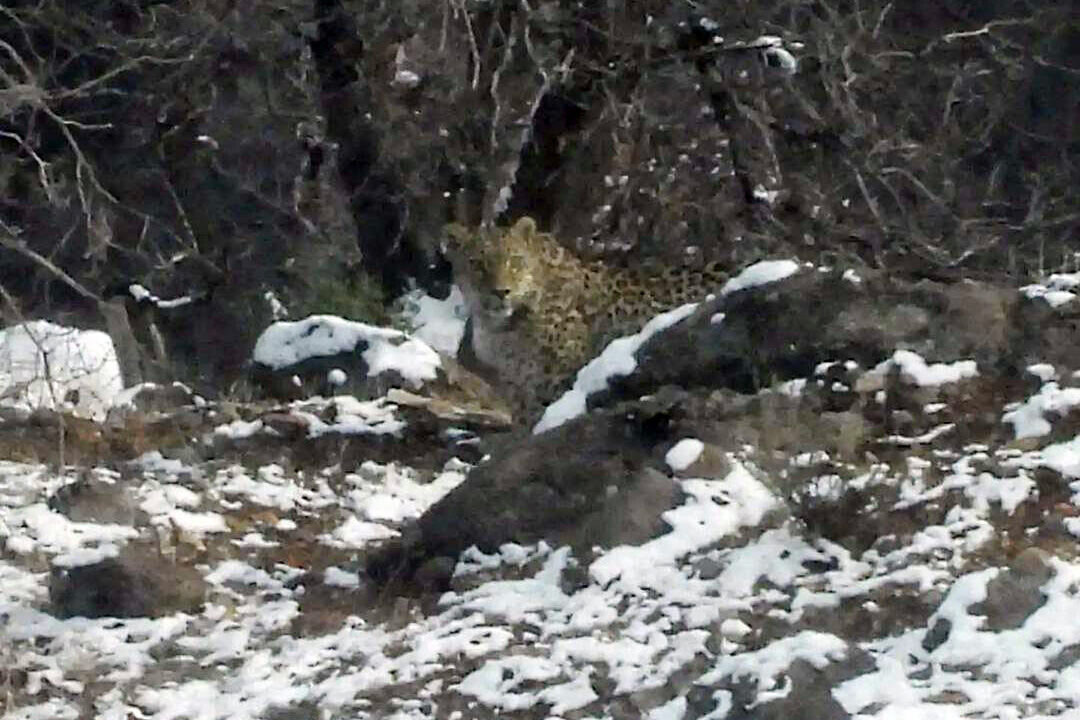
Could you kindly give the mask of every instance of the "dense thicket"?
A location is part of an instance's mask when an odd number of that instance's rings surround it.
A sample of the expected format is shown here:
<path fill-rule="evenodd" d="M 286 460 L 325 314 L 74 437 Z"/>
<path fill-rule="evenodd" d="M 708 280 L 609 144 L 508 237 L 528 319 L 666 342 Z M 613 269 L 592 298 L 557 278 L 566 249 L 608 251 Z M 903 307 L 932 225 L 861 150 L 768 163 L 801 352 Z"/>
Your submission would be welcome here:
<path fill-rule="evenodd" d="M 1071 3 L 1000 0 L 746 0 L 593 2 L 501 0 L 218 0 L 152 1 L 12 0 L 0 7 L 0 272 L 5 316 L 38 315 L 103 325 L 109 298 L 124 298 L 143 374 L 168 373 L 217 383 L 236 374 L 258 329 L 273 315 L 268 291 L 295 313 L 324 309 L 376 314 L 379 297 L 392 297 L 413 280 L 442 293 L 448 273 L 436 250 L 439 228 L 448 220 L 503 223 L 528 214 L 582 252 L 609 256 L 661 255 L 676 263 L 718 258 L 735 265 L 776 253 L 939 276 L 991 274 L 1017 278 L 1075 266 L 1080 224 L 1080 24 Z M 132 299 L 129 284 L 139 282 L 160 298 L 192 297 L 181 309 Z"/>

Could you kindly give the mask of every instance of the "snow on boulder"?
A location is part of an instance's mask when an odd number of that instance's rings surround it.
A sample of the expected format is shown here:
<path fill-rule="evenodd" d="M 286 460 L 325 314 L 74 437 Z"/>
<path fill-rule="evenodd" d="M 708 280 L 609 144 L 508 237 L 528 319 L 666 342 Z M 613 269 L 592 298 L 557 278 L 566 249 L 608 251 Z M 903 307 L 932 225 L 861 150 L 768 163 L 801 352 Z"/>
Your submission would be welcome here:
<path fill-rule="evenodd" d="M 584 366 L 577 374 L 573 387 L 549 406 L 533 429 L 533 433 L 541 433 L 556 427 L 586 412 L 589 396 L 607 389 L 612 381 L 635 372 L 638 366 L 638 351 L 656 335 L 677 325 L 693 314 L 698 307 L 698 303 L 690 303 L 658 315 L 649 321 L 638 333 L 617 339 L 608 344 L 600 354 Z M 797 273 L 801 267 L 793 260 L 771 260 L 756 263 L 729 280 L 720 291 L 721 298 L 743 291 L 783 280 Z M 716 319 L 715 326 L 723 322 L 723 314 L 710 314 Z"/>
<path fill-rule="evenodd" d="M 792 260 L 769 260 L 756 263 L 746 268 L 736 276 L 727 281 L 720 292 L 725 296 L 742 290 L 776 282 L 791 276 L 799 271 L 799 264 Z"/>
<path fill-rule="evenodd" d="M 292 398 L 315 394 L 338 394 L 346 390 L 357 395 L 378 396 L 391 386 L 400 385 L 417 388 L 438 377 L 442 362 L 438 353 L 423 341 L 398 330 L 374 326 L 329 315 L 314 315 L 302 320 L 276 322 L 269 326 L 257 340 L 253 353 L 255 381 L 274 395 Z M 301 380 L 299 387 L 293 382 L 293 376 Z"/>
<path fill-rule="evenodd" d="M 697 307 L 697 303 L 690 303 L 656 316 L 645 325 L 640 332 L 613 340 L 605 349 L 578 372 L 573 387 L 548 407 L 532 431 L 538 434 L 554 428 L 586 412 L 587 399 L 590 394 L 606 389 L 610 378 L 629 375 L 637 368 L 636 353 L 646 341 L 659 332 L 671 327 L 690 315 Z"/>
<path fill-rule="evenodd" d="M 81 417 L 102 421 L 123 387 L 120 369 L 114 346 L 108 334 L 100 331 L 74 329 L 38 319 L 0 330 L 0 404 L 30 410 L 39 409 L 67 409 Z"/>

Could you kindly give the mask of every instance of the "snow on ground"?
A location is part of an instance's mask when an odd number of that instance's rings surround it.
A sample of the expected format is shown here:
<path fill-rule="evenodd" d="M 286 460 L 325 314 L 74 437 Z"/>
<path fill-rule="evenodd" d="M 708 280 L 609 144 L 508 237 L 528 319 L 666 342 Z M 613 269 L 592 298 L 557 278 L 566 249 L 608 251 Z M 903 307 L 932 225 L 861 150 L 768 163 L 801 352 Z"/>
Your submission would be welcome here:
<path fill-rule="evenodd" d="M 1052 426 L 1047 418 L 1066 414 L 1072 408 L 1080 405 L 1080 387 L 1060 388 L 1057 382 L 1047 381 L 1042 385 L 1037 393 L 1023 402 L 1008 405 L 1003 416 L 1004 421 L 1013 425 L 1016 439 L 1020 439 L 1045 436 L 1050 433 Z"/>
<path fill-rule="evenodd" d="M 842 665 L 853 671 L 828 689 L 828 695 L 856 720 L 1070 718 L 1080 713 L 1080 567 L 1072 541 L 1046 543 L 1046 575 L 1033 586 L 1042 596 L 1015 623 L 992 622 L 993 608 L 1022 604 L 1022 591 L 994 599 L 1013 545 L 1040 537 L 1053 520 L 1080 536 L 1080 437 L 1043 446 L 955 445 L 943 421 L 908 445 L 883 437 L 882 453 L 856 466 L 811 447 L 783 459 L 749 448 L 728 455 L 730 469 L 724 477 L 691 477 L 705 444 L 686 437 L 665 456 L 682 493 L 677 506 L 660 512 L 669 529 L 639 546 L 597 548 L 595 557 L 579 558 L 568 547 L 504 545 L 498 553 L 464 552 L 455 571 L 454 587 L 429 608 L 401 601 L 393 619 L 366 611 L 371 599 L 355 570 L 359 550 L 390 536 L 463 481 L 468 465 L 453 459 L 431 477 L 403 465 L 367 461 L 307 473 L 282 465 L 193 465 L 150 452 L 122 469 L 56 473 L 43 466 L 0 461 L 0 720 L 96 717 L 106 720 L 272 720 L 280 718 L 435 720 L 544 717 L 548 720 L 726 720 L 737 703 L 764 704 L 791 696 L 797 666 L 824 672 Z M 50 564 L 68 567 L 109 557 L 138 535 L 182 547 L 211 546 L 197 566 L 212 588 L 202 612 L 149 619 L 55 619 L 46 613 Z M 71 521 L 49 507 L 48 496 L 79 477 L 129 489 L 145 519 L 139 526 Z M 1045 438 L 1079 402 L 1053 379 L 1069 375 L 1040 368 L 1041 390 L 1019 403 L 1003 397 L 999 417 L 1006 438 Z M 977 373 L 973 363 L 933 364 L 903 350 L 871 372 L 897 369 L 922 388 L 962 381 Z M 830 540 L 793 519 L 791 501 L 777 489 L 799 481 L 805 504 L 822 503 L 824 521 L 867 533 L 881 522 L 877 538 Z M 336 593 L 335 622 L 304 632 L 305 603 L 320 590 Z M 336 417 L 354 416 L 370 430 L 381 407 L 344 402 Z M 866 499 L 855 516 L 840 502 L 850 492 Z M 222 434 L 265 431 L 230 424 Z M 953 409 L 936 402 L 930 416 L 947 416 Z M 304 576 L 312 563 L 324 582 Z"/>
<path fill-rule="evenodd" d="M 665 461 L 670 468 L 676 472 L 684 470 L 692 465 L 697 461 L 704 449 L 704 444 L 695 438 L 685 438 L 674 445 L 665 455 Z"/>
<path fill-rule="evenodd" d="M 1080 273 L 1071 273 L 1067 274 L 1051 274 L 1045 282 L 1026 286 L 1020 289 L 1027 298 L 1041 298 L 1052 307 L 1056 308 L 1072 301 L 1076 296 L 1076 291 L 1080 284 Z"/>
<path fill-rule="evenodd" d="M 307 436 L 312 438 L 330 434 L 347 435 L 399 435 L 407 424 L 396 415 L 397 406 L 383 398 L 369 401 L 361 401 L 352 396 L 342 395 L 329 398 L 317 398 L 293 402 L 288 408 L 290 415 L 305 424 Z M 261 419 L 249 421 L 238 419 L 214 427 L 214 435 L 232 440 L 239 440 L 261 434 L 274 435 L 280 434 Z M 334 417 L 329 423 L 320 416 L 329 413 Z"/>
<path fill-rule="evenodd" d="M 605 550 L 585 566 L 565 547 L 507 545 L 496 555 L 467 551 L 458 565 L 455 587 L 431 610 L 388 625 L 365 619 L 361 605 L 345 598 L 339 625 L 317 635 L 294 632 L 306 593 L 298 567 L 258 560 L 262 553 L 289 546 L 294 533 L 317 522 L 319 552 L 339 558 L 325 570 L 326 586 L 342 593 L 363 592 L 347 553 L 389 536 L 463 480 L 467 466 L 454 460 L 431 481 L 406 466 L 365 462 L 348 472 L 296 473 L 274 464 L 251 469 L 232 464 L 212 472 L 150 454 L 131 466 L 135 492 L 152 528 L 175 533 L 176 543 L 210 541 L 210 533 L 234 539 L 234 555 L 199 566 L 213 589 L 202 613 L 133 620 L 57 620 L 42 612 L 49 578 L 39 558 L 91 561 L 131 540 L 131 527 L 71 522 L 46 507 L 45 496 L 71 480 L 35 465 L 0 464 L 0 659 L 26 677 L 17 702 L 0 700 L 2 720 L 96 716 L 164 720 L 239 720 L 288 716 L 287 707 L 327 718 L 623 717 L 606 709 L 613 698 L 633 698 L 639 718 L 726 718 L 735 687 L 750 688 L 761 703 L 787 695 L 794 661 L 823 670 L 863 652 L 870 662 L 861 672 L 832 688 L 833 699 L 861 719 L 1068 717 L 1080 704 L 1080 677 L 1073 651 L 1079 646 L 1080 564 L 1067 557 L 1052 559 L 1045 600 L 1015 629 L 988 630 L 982 604 L 1001 569 L 974 560 L 1002 537 L 994 518 L 1009 517 L 1040 497 L 1030 473 L 1037 467 L 1057 467 L 1069 477 L 1080 451 L 1024 451 L 973 445 L 960 451 L 942 449 L 835 482 L 840 467 L 819 451 L 792 456 L 788 467 L 828 496 L 855 487 L 904 512 L 940 505 L 940 520 L 859 553 L 811 535 L 776 511 L 783 503 L 750 452 L 732 460 L 726 478 L 679 478 L 685 500 L 663 514 L 670 530 L 641 546 Z M 927 596 L 930 611 L 863 640 L 845 639 L 835 631 L 852 612 L 895 618 L 897 598 Z M 668 453 L 671 467 L 687 469 L 702 451 L 696 440 L 686 439 Z M 237 519 L 270 511 L 257 527 L 237 527 Z M 122 482 L 117 472 L 98 471 L 98 480 Z"/>
<path fill-rule="evenodd" d="M 455 284 L 446 300 L 439 300 L 427 295 L 421 290 L 415 290 L 403 296 L 399 302 L 404 307 L 403 314 L 411 329 L 413 336 L 422 340 L 439 352 L 455 357 L 465 332 L 468 310 L 460 288 Z"/>
<path fill-rule="evenodd" d="M 879 364 L 868 373 L 873 376 L 883 377 L 895 368 L 900 373 L 901 377 L 912 384 L 922 387 L 932 387 L 954 382 L 979 375 L 975 361 L 967 360 L 950 363 L 937 363 L 930 365 L 918 354 L 909 350 L 897 350 L 891 358 Z"/>
<path fill-rule="evenodd" d="M 720 292 L 722 296 L 746 289 L 782 280 L 798 272 L 800 265 L 792 260 L 768 260 L 756 263 L 746 268 L 736 276 L 727 281 Z"/>
<path fill-rule="evenodd" d="M 0 404 L 32 410 L 37 408 L 70 409 L 74 414 L 99 420 L 103 420 L 114 399 L 123 389 L 119 363 L 111 340 L 105 332 L 64 327 L 39 319 L 0 330 Z"/>

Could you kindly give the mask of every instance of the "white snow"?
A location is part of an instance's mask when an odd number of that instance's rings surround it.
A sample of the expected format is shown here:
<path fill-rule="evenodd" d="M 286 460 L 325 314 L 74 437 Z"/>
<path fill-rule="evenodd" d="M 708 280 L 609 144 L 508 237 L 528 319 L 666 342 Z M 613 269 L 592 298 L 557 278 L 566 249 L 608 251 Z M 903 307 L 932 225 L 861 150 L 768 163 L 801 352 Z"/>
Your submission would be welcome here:
<path fill-rule="evenodd" d="M 798 272 L 801 266 L 795 261 L 791 260 L 768 260 L 753 264 L 726 282 L 721 291 L 722 296 L 750 288 L 782 280 Z"/>
<path fill-rule="evenodd" d="M 254 361 L 277 370 L 313 357 L 323 357 L 352 352 L 363 345 L 361 356 L 368 365 L 368 376 L 374 376 L 389 370 L 397 371 L 411 386 L 418 387 L 427 381 L 435 379 L 441 362 L 437 353 L 426 343 L 397 330 L 373 326 L 328 315 L 314 315 L 303 320 L 277 322 L 268 327 L 257 340 L 253 354 Z"/>
<path fill-rule="evenodd" d="M 397 536 L 399 533 L 383 524 L 363 521 L 351 516 L 342 525 L 335 529 L 330 537 L 323 540 L 329 544 L 341 547 L 361 548 L 375 540 L 381 540 Z"/>
<path fill-rule="evenodd" d="M 1072 301 L 1077 296 L 1075 291 L 1080 285 L 1080 273 L 1073 273 L 1069 274 L 1051 274 L 1044 283 L 1028 285 L 1020 288 L 1020 292 L 1030 299 L 1041 298 L 1052 307 L 1056 308 Z"/>
<path fill-rule="evenodd" d="M 727 618 L 721 623 L 720 630 L 721 634 L 726 638 L 730 640 L 740 640 L 744 638 L 752 632 L 752 628 L 743 621 L 736 618 Z"/>
<path fill-rule="evenodd" d="M 393 622 L 365 606 L 355 563 L 369 545 L 402 533 L 406 524 L 464 480 L 468 466 L 454 459 L 435 472 L 367 460 L 345 467 L 345 455 L 328 457 L 326 469 L 306 472 L 282 464 L 191 464 L 148 453 L 119 471 L 84 470 L 129 491 L 151 519 L 145 535 L 215 544 L 195 562 L 211 587 L 204 610 L 154 619 L 57 619 L 47 615 L 49 567 L 69 567 L 113 556 L 136 537 L 137 527 L 71 521 L 48 507 L 47 497 L 76 478 L 42 466 L 0 461 L 0 719 L 97 717 L 106 720 L 257 720 L 280 716 L 424 720 L 503 716 L 595 720 L 625 715 L 651 720 L 718 719 L 767 713 L 770 700 L 797 701 L 792 663 L 823 669 L 854 659 L 851 677 L 832 688 L 831 696 L 856 720 L 1005 720 L 1074 716 L 1080 703 L 1080 669 L 1073 655 L 1080 642 L 1080 567 L 1065 537 L 1040 535 L 1045 513 L 1054 512 L 1069 533 L 1080 533 L 1080 437 L 1031 450 L 1079 400 L 1053 381 L 1058 375 L 1033 365 L 1044 384 L 1035 395 L 1000 410 L 1025 443 L 961 441 L 931 420 L 912 432 L 910 451 L 883 443 L 890 460 L 847 465 L 811 444 L 778 459 L 749 446 L 729 457 L 732 469 L 724 478 L 680 477 L 681 501 L 671 509 L 655 508 L 669 528 L 642 545 L 595 549 L 586 558 L 563 546 L 505 544 L 492 554 L 469 549 L 460 556 L 451 591 L 423 606 L 408 600 L 393 607 Z M 1040 589 L 1046 599 L 1016 627 L 991 631 L 982 605 L 1007 558 L 998 548 L 1040 546 L 1046 536 L 1051 575 Z M 814 500 L 837 503 L 853 488 L 868 499 L 850 518 L 853 528 L 870 529 L 883 513 L 901 518 L 878 543 L 830 541 L 793 518 L 784 494 L 795 484 Z M 973 376 L 975 363 L 931 364 L 903 350 L 874 370 L 899 368 L 909 382 L 929 386 Z M 370 428 L 396 424 L 391 403 L 335 399 L 288 408 L 317 419 L 329 408 Z M 704 444 L 684 437 L 663 457 L 674 472 L 694 472 Z M 304 606 L 321 580 L 336 605 Z M 319 630 L 304 634 L 297 621 L 313 611 Z M 1040 467 L 1058 472 L 1059 480 L 1036 474 Z M 710 696 L 717 707 L 700 709 Z"/>
<path fill-rule="evenodd" d="M 676 324 L 690 315 L 698 306 L 694 302 L 654 317 L 636 334 L 614 340 L 595 358 L 588 363 L 577 373 L 573 387 L 547 408 L 532 432 L 537 434 L 559 426 L 585 412 L 588 395 L 605 389 L 610 378 L 629 375 L 637 368 L 635 354 L 645 342 L 657 333 Z"/>
<path fill-rule="evenodd" d="M 673 470 L 677 472 L 684 470 L 697 461 L 704 449 L 704 444 L 699 440 L 692 438 L 685 438 L 674 445 L 665 455 L 665 462 Z"/>
<path fill-rule="evenodd" d="M 293 633 L 304 588 L 291 585 L 302 569 L 235 558 L 214 561 L 202 570 L 213 590 L 203 613 L 148 620 L 55 620 L 36 609 L 45 601 L 47 576 L 22 569 L 36 554 L 102 556 L 129 539 L 132 529 L 67 522 L 45 507 L 42 497 L 66 482 L 41 467 L 0 463 L 0 538 L 19 536 L 29 552 L 0 557 L 0 617 L 5 618 L 0 659 L 25 673 L 32 700 L 6 710 L 3 719 L 82 717 L 79 699 L 96 680 L 95 718 L 255 720 L 298 708 L 315 709 L 323 718 L 390 717 L 406 720 L 530 713 L 549 718 L 604 718 L 603 702 L 643 702 L 639 716 L 652 720 L 692 717 L 688 698 L 705 689 L 719 704 L 703 717 L 724 720 L 735 698 L 725 687 L 743 683 L 758 705 L 791 694 L 790 667 L 797 660 L 822 669 L 860 652 L 860 673 L 835 687 L 833 697 L 856 718 L 978 718 L 1065 717 L 1080 699 L 1080 671 L 1058 659 L 1067 648 L 1080 644 L 1080 629 L 1070 620 L 1080 612 L 1080 564 L 1054 559 L 1045 602 L 1019 628 L 991 633 L 976 607 L 998 568 L 964 570 L 964 557 L 996 533 L 983 519 L 998 506 L 1035 500 L 1003 491 L 1015 477 L 978 470 L 989 450 L 972 446 L 961 457 L 911 461 L 895 479 L 876 472 L 879 490 L 938 464 L 947 489 L 936 493 L 928 475 L 913 503 L 957 501 L 943 525 L 926 527 L 888 553 L 872 548 L 858 556 L 837 545 L 803 536 L 798 524 L 760 527 L 778 501 L 740 460 L 726 478 L 681 480 L 686 501 L 662 515 L 672 530 L 643 545 L 599 552 L 584 583 L 564 583 L 577 561 L 568 547 L 506 545 L 494 556 L 471 551 L 462 555 L 455 586 L 428 615 L 414 614 L 403 626 L 370 625 L 358 616 L 343 617 L 341 625 L 303 638 Z M 322 473 L 306 478 L 277 465 L 225 468 L 204 484 L 183 484 L 170 470 L 194 471 L 149 460 L 138 464 L 145 476 L 138 495 L 158 502 L 150 511 L 222 517 L 217 508 L 251 502 L 333 530 L 320 540 L 329 551 L 348 552 L 394 531 L 400 521 L 429 505 L 463 476 L 464 465 L 452 463 L 430 484 L 408 467 L 366 462 L 332 488 Z M 782 628 L 816 609 L 827 617 L 847 598 L 877 613 L 901 587 L 923 593 L 937 588 L 944 598 L 929 617 L 857 643 L 811 627 Z M 324 584 L 348 592 L 362 584 L 356 572 L 340 561 L 323 571 Z M 1044 452 L 1009 451 L 1000 457 L 1017 472 L 1045 463 Z M 951 630 L 931 652 L 922 643 L 937 619 L 949 620 Z M 806 468 L 830 462 L 824 453 L 808 452 L 791 465 Z M 693 562 L 708 558 L 720 571 L 709 581 L 695 573 Z M 469 708 L 468 714 L 442 713 L 441 698 L 447 696 Z M 272 522 L 263 527 L 289 533 L 297 524 Z M 255 553 L 263 544 L 247 543 L 242 550 Z M 834 569 L 810 570 L 811 561 Z"/>
<path fill-rule="evenodd" d="M 589 362 L 577 373 L 573 387 L 547 408 L 532 432 L 537 434 L 561 425 L 586 411 L 588 395 L 606 389 L 611 378 L 630 374 L 638 367 L 635 355 L 642 345 L 654 335 L 680 322 L 691 314 L 698 307 L 695 302 L 661 314 L 653 318 L 636 334 L 616 339 L 607 345 L 600 355 Z M 782 280 L 798 272 L 800 266 L 792 260 L 761 261 L 748 267 L 725 284 L 721 291 L 722 296 L 742 290 Z"/>
<path fill-rule="evenodd" d="M 336 587 L 355 588 L 360 586 L 360 580 L 357 572 L 350 572 L 334 566 L 326 567 L 324 574 L 324 584 Z"/>
<path fill-rule="evenodd" d="M 663 588 L 665 576 L 678 560 L 691 552 L 708 546 L 744 527 L 758 524 L 768 511 L 777 506 L 778 500 L 744 466 L 736 462 L 730 473 L 722 480 L 687 479 L 680 483 L 688 498 L 686 504 L 663 513 L 662 518 L 673 528 L 670 532 L 640 546 L 621 546 L 613 549 L 591 564 L 589 574 L 602 586 L 617 580 L 624 586 Z"/>
<path fill-rule="evenodd" d="M 1052 426 L 1046 418 L 1051 415 L 1064 416 L 1073 408 L 1080 405 L 1080 388 L 1062 388 L 1055 382 L 1045 382 L 1035 394 L 1022 403 L 1007 406 L 1007 410 L 1002 417 L 1002 421 L 1013 425 L 1016 439 L 1028 438 L 1045 436 L 1051 432 Z"/>
<path fill-rule="evenodd" d="M 129 285 L 129 293 L 138 301 L 146 301 L 162 309 L 170 309 L 184 306 L 193 302 L 193 298 L 187 295 L 178 297 L 170 300 L 163 300 L 149 291 L 143 286 L 137 283 Z"/>
<path fill-rule="evenodd" d="M 1080 435 L 1071 440 L 1046 446 L 1041 451 L 1041 464 L 1058 472 L 1068 478 L 1080 478 Z"/>
<path fill-rule="evenodd" d="M 868 375 L 886 376 L 893 368 L 897 368 L 902 379 L 911 384 L 922 387 L 933 387 L 957 382 L 964 379 L 978 376 L 978 370 L 975 361 L 967 360 L 950 363 L 941 363 L 929 364 L 918 354 L 909 350 L 897 350 L 890 359 L 886 360 L 867 372 Z"/>
<path fill-rule="evenodd" d="M 118 360 L 110 337 L 105 332 L 64 327 L 39 319 L 0 330 L 0 404 L 32 410 L 37 408 L 69 409 L 76 415 L 101 421 L 123 388 Z"/>
<path fill-rule="evenodd" d="M 370 521 L 399 523 L 419 515 L 427 508 L 464 481 L 465 467 L 459 463 L 451 463 L 432 481 L 423 483 L 412 469 L 392 463 L 384 465 L 371 461 L 364 461 L 355 473 L 346 474 L 345 479 L 350 488 L 345 495 L 348 505 L 359 515 Z"/>
<path fill-rule="evenodd" d="M 1037 363 L 1027 367 L 1025 371 L 1038 378 L 1044 383 L 1052 381 L 1057 379 L 1057 373 L 1053 365 L 1046 363 Z"/>
<path fill-rule="evenodd" d="M 397 417 L 396 406 L 384 398 L 368 401 L 361 401 L 350 395 L 340 395 L 330 398 L 318 398 L 294 402 L 289 409 L 289 414 L 306 425 L 308 437 L 318 437 L 331 434 L 346 435 L 397 435 L 406 427 L 406 423 Z M 238 419 L 215 427 L 213 432 L 216 436 L 236 441 L 262 434 L 277 435 L 276 431 L 259 419 L 249 421 Z M 327 422 L 323 418 L 332 406 L 334 422 Z"/>
<path fill-rule="evenodd" d="M 427 343 L 437 351 L 452 356 L 456 355 L 464 335 L 468 312 L 467 306 L 460 288 L 455 284 L 446 300 L 439 300 L 427 295 L 421 290 L 415 290 L 402 297 L 400 302 L 404 307 L 403 315 L 409 324 L 413 336 Z"/>

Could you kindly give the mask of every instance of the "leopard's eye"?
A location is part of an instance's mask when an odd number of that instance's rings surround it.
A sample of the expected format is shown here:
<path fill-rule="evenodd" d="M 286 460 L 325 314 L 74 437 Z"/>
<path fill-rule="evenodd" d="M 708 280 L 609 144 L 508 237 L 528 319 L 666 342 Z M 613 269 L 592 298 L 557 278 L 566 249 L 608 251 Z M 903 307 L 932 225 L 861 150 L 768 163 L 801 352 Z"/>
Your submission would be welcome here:
<path fill-rule="evenodd" d="M 511 271 L 516 273 L 524 271 L 526 267 L 525 259 L 521 256 L 517 255 L 513 255 L 508 258 L 507 263 L 508 267 Z"/>

